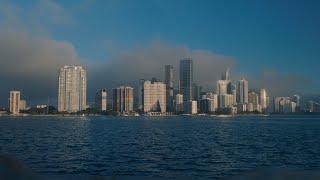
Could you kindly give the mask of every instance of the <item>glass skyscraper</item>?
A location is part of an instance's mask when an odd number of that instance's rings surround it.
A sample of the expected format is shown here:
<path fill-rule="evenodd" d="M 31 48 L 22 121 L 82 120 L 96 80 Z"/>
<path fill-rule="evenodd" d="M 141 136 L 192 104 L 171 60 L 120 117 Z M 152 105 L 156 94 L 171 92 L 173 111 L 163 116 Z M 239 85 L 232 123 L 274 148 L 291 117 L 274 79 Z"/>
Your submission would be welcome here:
<path fill-rule="evenodd" d="M 183 95 L 183 100 L 185 101 L 189 101 L 193 100 L 192 88 L 193 82 L 193 60 L 190 58 L 185 58 L 180 61 L 180 93 L 184 94 Z"/>
<path fill-rule="evenodd" d="M 237 103 L 242 104 L 247 104 L 248 102 L 248 82 L 247 80 L 243 78 L 244 79 L 239 80 L 237 84 Z"/>

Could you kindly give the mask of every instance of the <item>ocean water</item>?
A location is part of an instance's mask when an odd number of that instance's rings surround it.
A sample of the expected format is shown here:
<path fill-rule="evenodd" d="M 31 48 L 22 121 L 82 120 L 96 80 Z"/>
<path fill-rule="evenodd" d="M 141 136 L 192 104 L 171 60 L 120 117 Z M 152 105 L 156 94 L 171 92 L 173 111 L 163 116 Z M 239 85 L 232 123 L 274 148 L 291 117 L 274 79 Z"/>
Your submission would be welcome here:
<path fill-rule="evenodd" d="M 16 158 L 37 173 L 47 175 L 81 175 L 139 177 L 155 177 L 164 178 L 187 177 L 192 179 L 225 178 L 236 176 L 259 169 L 269 168 L 320 171 L 320 116 L 272 116 L 268 117 L 242 116 L 229 118 L 207 117 L 108 117 L 102 116 L 100 117 L 0 117 L 0 153 Z"/>

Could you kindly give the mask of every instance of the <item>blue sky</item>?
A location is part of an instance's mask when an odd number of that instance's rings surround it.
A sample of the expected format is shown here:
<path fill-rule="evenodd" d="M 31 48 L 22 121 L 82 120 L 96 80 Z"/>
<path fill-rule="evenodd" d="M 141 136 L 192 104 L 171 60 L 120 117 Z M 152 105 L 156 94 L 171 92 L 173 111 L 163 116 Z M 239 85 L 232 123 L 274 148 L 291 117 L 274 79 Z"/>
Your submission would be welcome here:
<path fill-rule="evenodd" d="M 216 53 L 235 57 L 238 61 L 239 70 L 252 71 L 259 67 L 270 67 L 288 71 L 299 71 L 305 73 L 315 73 L 318 64 L 320 31 L 318 23 L 320 19 L 319 7 L 319 1 L 295 1 L 291 0 L 281 1 L 277 0 L 257 1 L 220 1 L 216 0 L 212 1 L 162 0 L 128 1 L 114 0 L 112 1 L 93 1 L 82 11 L 72 12 L 75 24 L 67 27 L 50 29 L 52 36 L 59 39 L 71 41 L 82 56 L 98 60 L 103 59 L 108 55 L 103 47 L 104 43 L 110 41 L 121 45 L 125 47 L 129 47 L 135 44 L 147 43 L 156 39 L 175 44 L 182 44 L 193 49 L 207 49 Z M 76 3 L 69 1 L 56 1 L 67 8 L 72 8 Z"/>
<path fill-rule="evenodd" d="M 317 75 L 317 66 L 319 66 L 319 24 L 320 20 L 319 1 L 299 1 L 289 0 L 281 1 L 277 0 L 241 1 L 220 1 L 216 0 L 212 1 L 162 0 L 154 1 L 150 0 L 140 1 L 114 1 L 96 1 L 88 4 L 87 9 L 74 13 L 75 26 L 61 28 L 54 28 L 50 30 L 55 38 L 71 41 L 83 57 L 98 60 L 109 56 L 104 48 L 104 42 L 114 42 L 124 48 L 143 43 L 147 43 L 155 39 L 175 44 L 182 44 L 193 49 L 206 49 L 216 53 L 234 57 L 238 60 L 237 64 L 239 71 L 258 71 L 262 68 L 274 68 L 282 71 L 297 72 L 309 75 Z M 56 1 L 69 9 L 75 5 L 72 1 Z"/>
<path fill-rule="evenodd" d="M 25 25 L 36 24 L 43 33 L 51 39 L 70 43 L 75 49 L 79 57 L 89 63 L 97 62 L 97 63 L 109 61 L 114 55 L 120 52 L 130 51 L 135 45 L 146 46 L 155 41 L 160 41 L 173 46 L 182 46 L 192 50 L 205 50 L 216 54 L 233 57 L 235 61 L 235 74 L 245 74 L 252 76 L 266 70 L 275 71 L 279 74 L 285 74 L 304 77 L 312 82 L 308 92 L 316 92 L 320 88 L 319 71 L 320 43 L 320 25 L 320 1 L 314 0 L 194 0 L 87 0 L 80 1 L 72 0 L 65 1 L 59 0 L 32 0 L 28 1 L 14 0 L 4 2 L 20 9 L 18 15 Z M 6 17 L 0 17 L 0 21 L 6 21 Z M 32 13 L 36 14 L 29 18 Z M 48 9 L 43 8 L 45 5 Z"/>

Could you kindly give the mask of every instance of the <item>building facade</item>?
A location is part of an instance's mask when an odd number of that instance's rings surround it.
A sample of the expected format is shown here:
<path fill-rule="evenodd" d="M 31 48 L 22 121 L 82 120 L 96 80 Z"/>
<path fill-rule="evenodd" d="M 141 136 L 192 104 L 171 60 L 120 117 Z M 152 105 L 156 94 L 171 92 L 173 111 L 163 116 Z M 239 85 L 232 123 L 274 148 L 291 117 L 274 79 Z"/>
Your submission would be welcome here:
<path fill-rule="evenodd" d="M 150 81 L 145 81 L 143 87 L 142 93 L 143 107 L 143 111 L 144 113 L 151 112 L 166 112 L 166 84 L 162 83 L 164 82 Z"/>
<path fill-rule="evenodd" d="M 101 89 L 97 91 L 95 97 L 95 106 L 98 111 L 103 112 L 107 111 L 107 102 L 108 104 L 107 97 L 107 90 L 105 89 Z"/>
<path fill-rule="evenodd" d="M 230 70 L 228 67 L 227 69 L 223 74 L 222 72 L 221 80 L 225 80 L 230 81 Z"/>
<path fill-rule="evenodd" d="M 60 69 L 58 81 L 59 86 L 58 89 L 58 111 L 61 112 L 76 112 L 84 110 L 87 108 L 86 100 L 87 92 L 87 87 L 86 70 L 81 66 L 65 66 Z"/>
<path fill-rule="evenodd" d="M 199 107 L 199 111 L 202 113 L 208 113 L 210 114 L 216 112 L 218 108 L 218 95 L 211 92 L 206 92 L 208 93 L 203 94 L 199 103 L 197 104 L 201 107 Z"/>
<path fill-rule="evenodd" d="M 259 112 L 263 111 L 261 109 L 260 100 L 259 102 L 260 98 L 259 94 L 253 91 L 252 91 L 250 92 L 249 92 L 248 96 L 248 100 L 247 111 L 252 112 L 257 111 L 255 112 Z"/>
<path fill-rule="evenodd" d="M 197 101 L 184 101 L 184 113 L 187 114 L 197 114 L 198 109 L 197 108 Z"/>
<path fill-rule="evenodd" d="M 27 105 L 26 100 L 22 100 L 21 98 L 19 108 L 21 110 L 27 110 Z"/>
<path fill-rule="evenodd" d="M 232 94 L 223 94 L 225 95 L 220 95 L 218 96 L 219 108 L 229 108 L 233 106 L 234 104 L 234 99 Z"/>
<path fill-rule="evenodd" d="M 201 97 L 202 90 L 202 86 L 198 85 L 197 83 L 193 83 L 193 87 L 192 85 L 193 89 L 192 88 L 193 96 L 193 100 L 198 101 L 200 101 Z"/>
<path fill-rule="evenodd" d="M 301 101 L 300 103 L 301 100 L 299 99 L 301 99 L 299 95 L 295 94 L 292 98 L 292 101 L 296 103 L 296 111 L 301 111 L 301 106 L 300 108 L 301 105 Z"/>
<path fill-rule="evenodd" d="M 274 113 L 286 114 L 289 113 L 295 113 L 296 111 L 297 104 L 293 101 L 292 100 L 290 97 L 275 97 L 274 100 Z"/>
<path fill-rule="evenodd" d="M 200 108 L 199 108 L 201 113 L 206 113 L 210 114 L 216 112 L 218 107 L 218 103 L 217 96 L 214 98 L 209 98 L 201 99 L 199 105 L 200 103 Z"/>
<path fill-rule="evenodd" d="M 230 81 L 228 80 L 218 80 L 217 83 L 217 94 L 219 95 L 223 95 L 228 94 L 228 87 L 230 83 Z"/>
<path fill-rule="evenodd" d="M 218 97 L 218 108 L 221 109 L 229 108 L 236 104 L 236 93 L 237 95 L 236 89 L 233 83 L 231 82 L 230 77 L 229 69 L 227 69 L 222 75 L 221 80 L 218 80 L 217 83 L 217 90 L 216 90 Z"/>
<path fill-rule="evenodd" d="M 244 79 L 242 79 L 237 82 L 237 103 L 240 104 L 247 104 L 248 102 L 248 81 Z"/>
<path fill-rule="evenodd" d="M 184 101 L 189 101 L 193 100 L 192 86 L 193 84 L 193 60 L 190 58 L 185 58 L 180 61 L 180 93 L 184 94 L 183 95 Z"/>
<path fill-rule="evenodd" d="M 119 112 L 122 113 L 128 113 L 133 111 L 133 88 L 128 86 L 120 86 L 120 87 L 113 89 L 113 111 Z"/>
<path fill-rule="evenodd" d="M 183 95 L 181 94 L 176 94 L 175 99 L 175 112 L 176 114 L 180 114 L 183 113 L 184 109 L 183 108 Z"/>
<path fill-rule="evenodd" d="M 308 101 L 306 105 L 307 111 L 307 112 L 312 113 L 319 113 L 320 111 L 320 104 L 317 102 L 312 101 Z"/>
<path fill-rule="evenodd" d="M 20 98 L 21 94 L 20 91 L 10 91 L 9 104 L 9 112 L 14 115 L 16 115 L 20 113 Z"/>
<path fill-rule="evenodd" d="M 166 93 L 166 111 L 169 112 L 173 112 L 174 110 L 174 69 L 172 65 L 165 65 L 165 75 Z"/>
<path fill-rule="evenodd" d="M 260 89 L 259 100 L 261 107 L 262 111 L 265 111 L 268 107 L 268 97 L 266 89 L 262 88 L 264 89 Z"/>

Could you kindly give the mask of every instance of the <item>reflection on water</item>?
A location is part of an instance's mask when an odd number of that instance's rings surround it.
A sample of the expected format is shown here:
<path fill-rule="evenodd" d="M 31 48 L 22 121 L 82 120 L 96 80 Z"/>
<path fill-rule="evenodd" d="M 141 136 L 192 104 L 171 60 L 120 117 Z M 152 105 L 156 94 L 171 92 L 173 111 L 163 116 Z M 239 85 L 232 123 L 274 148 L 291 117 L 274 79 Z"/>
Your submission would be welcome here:
<path fill-rule="evenodd" d="M 319 117 L 303 116 L 247 117 L 246 116 L 230 118 L 204 117 L 60 117 L 24 117 L 18 118 L 0 117 L 0 153 L 9 154 L 25 163 L 29 167 L 37 172 L 56 175 L 77 174 L 110 176 L 114 175 L 125 176 L 135 176 L 212 178 L 227 177 L 252 171 L 257 168 L 271 167 L 306 170 L 319 170 L 320 164 L 320 121 Z"/>

